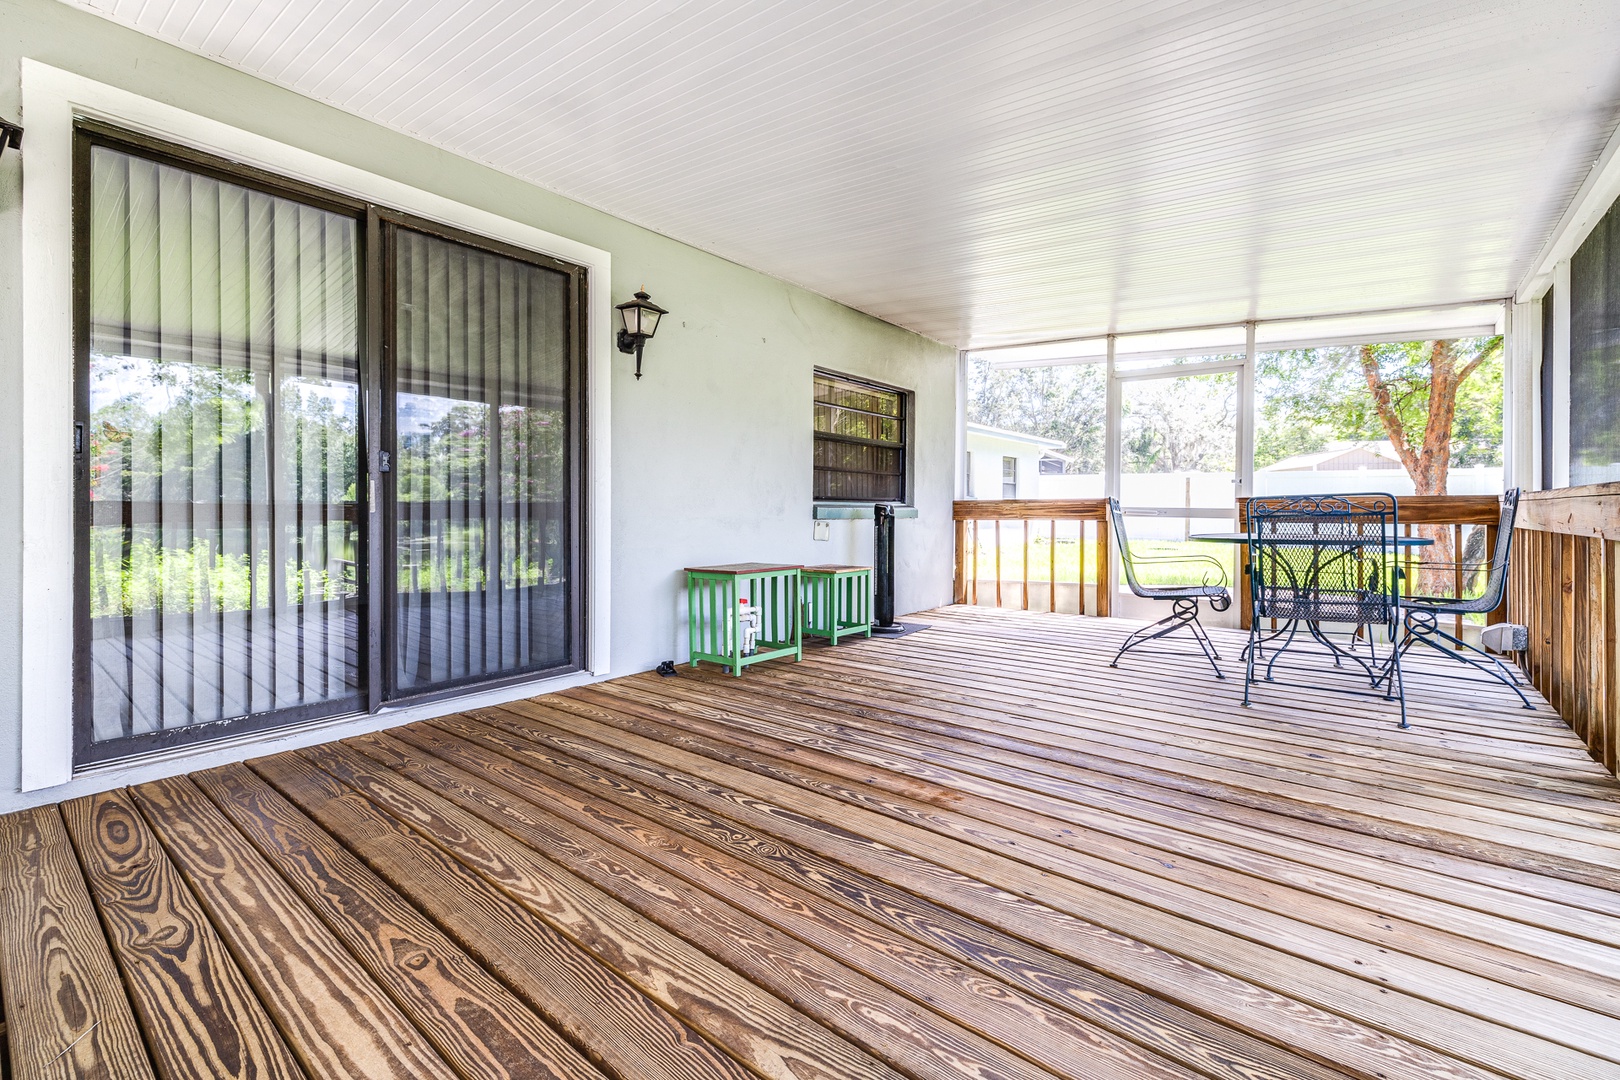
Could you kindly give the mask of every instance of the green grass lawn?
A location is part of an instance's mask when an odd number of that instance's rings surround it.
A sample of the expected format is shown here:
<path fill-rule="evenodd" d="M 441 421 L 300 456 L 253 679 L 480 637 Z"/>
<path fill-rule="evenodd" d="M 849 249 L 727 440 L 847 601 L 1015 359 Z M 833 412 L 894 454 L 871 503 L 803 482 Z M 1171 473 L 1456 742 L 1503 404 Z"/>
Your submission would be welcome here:
<path fill-rule="evenodd" d="M 1209 583 L 1219 583 L 1222 570 L 1229 586 L 1235 579 L 1234 569 L 1237 546 L 1199 541 L 1134 540 L 1131 548 L 1139 560 L 1137 578 L 1144 585 L 1202 584 L 1210 573 Z M 1047 535 L 1033 535 L 1029 543 L 1029 582 L 1046 583 L 1054 577 L 1058 583 L 1076 583 L 1079 574 L 1081 545 L 1074 537 L 1059 537 L 1054 551 Z M 1001 581 L 1024 581 L 1024 545 L 1015 532 L 1004 532 L 1000 568 Z M 981 528 L 976 575 L 979 581 L 993 581 L 997 578 L 995 545 L 990 530 Z M 1084 544 L 1086 585 L 1097 582 L 1097 548 L 1094 540 L 1088 538 Z M 1215 558 L 1221 570 L 1206 563 L 1203 558 Z"/>

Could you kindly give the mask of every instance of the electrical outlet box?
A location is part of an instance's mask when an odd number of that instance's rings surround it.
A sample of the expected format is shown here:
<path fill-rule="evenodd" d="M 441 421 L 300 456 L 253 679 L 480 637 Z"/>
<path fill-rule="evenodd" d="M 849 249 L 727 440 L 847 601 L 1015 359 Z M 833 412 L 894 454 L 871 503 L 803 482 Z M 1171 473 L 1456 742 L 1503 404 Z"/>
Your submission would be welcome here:
<path fill-rule="evenodd" d="M 816 541 L 828 541 L 830 538 L 830 528 L 831 522 L 826 520 L 818 520 L 813 522 L 813 539 Z"/>

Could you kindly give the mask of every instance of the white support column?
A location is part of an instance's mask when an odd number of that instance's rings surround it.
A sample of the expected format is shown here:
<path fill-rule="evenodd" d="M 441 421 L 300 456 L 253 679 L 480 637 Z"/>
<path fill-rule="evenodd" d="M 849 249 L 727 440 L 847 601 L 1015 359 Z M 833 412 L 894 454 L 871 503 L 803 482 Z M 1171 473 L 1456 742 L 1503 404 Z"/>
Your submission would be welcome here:
<path fill-rule="evenodd" d="M 1104 487 L 1106 497 L 1120 498 L 1122 462 L 1122 432 L 1121 428 L 1122 388 L 1116 372 L 1116 336 L 1111 334 L 1107 336 L 1106 359 L 1105 428 L 1105 464 Z"/>
<path fill-rule="evenodd" d="M 1553 291 L 1554 309 L 1552 323 L 1553 335 L 1551 387 L 1552 391 L 1550 448 L 1552 453 L 1551 478 L 1553 487 L 1566 487 L 1570 484 L 1569 435 L 1570 403 L 1570 265 L 1568 259 L 1558 263 L 1555 269 Z"/>
<path fill-rule="evenodd" d="M 966 432 L 968 388 L 968 351 L 958 350 L 956 381 L 955 498 L 961 500 L 968 498 L 966 464 Z"/>
<path fill-rule="evenodd" d="M 1256 404 L 1255 396 L 1256 324 L 1251 320 L 1246 325 L 1245 362 L 1238 374 L 1238 405 L 1236 435 L 1236 458 L 1235 497 L 1246 497 L 1252 494 L 1254 481 L 1254 459 Z"/>
<path fill-rule="evenodd" d="M 1506 304 L 1506 340 L 1504 345 L 1503 418 L 1504 487 L 1539 488 L 1539 413 L 1537 393 L 1541 353 L 1542 300 Z"/>

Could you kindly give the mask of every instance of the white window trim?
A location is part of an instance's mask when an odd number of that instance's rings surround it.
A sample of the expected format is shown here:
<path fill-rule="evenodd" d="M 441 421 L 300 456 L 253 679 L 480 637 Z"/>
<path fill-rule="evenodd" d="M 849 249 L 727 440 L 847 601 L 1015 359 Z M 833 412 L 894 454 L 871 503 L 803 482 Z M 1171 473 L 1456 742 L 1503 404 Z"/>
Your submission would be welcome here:
<path fill-rule="evenodd" d="M 1568 487 L 1570 480 L 1570 385 L 1571 363 L 1571 316 L 1570 261 L 1565 259 L 1556 264 L 1553 274 L 1552 362 L 1553 366 L 1551 385 L 1553 399 L 1550 412 L 1552 427 L 1550 445 L 1552 454 L 1551 479 L 1554 488 Z"/>
<path fill-rule="evenodd" d="M 1508 307 L 1505 354 L 1503 452 L 1505 487 L 1531 490 L 1540 487 L 1540 411 L 1536 406 L 1542 348 L 1541 334 L 1543 299 L 1526 303 L 1510 303 Z"/>
<path fill-rule="evenodd" d="M 610 671 L 610 498 L 611 258 L 608 252 L 199 115 L 26 58 L 22 61 L 23 114 L 28 124 L 28 148 L 23 180 L 22 245 L 23 285 L 21 683 L 21 791 L 62 785 L 73 778 L 72 686 L 74 557 L 71 438 L 73 414 L 72 198 L 72 136 L 75 117 L 91 117 L 574 263 L 587 269 L 587 488 L 584 494 L 589 531 L 585 588 L 587 670 L 595 677 Z M 299 741 L 309 743 L 380 725 L 377 716 L 300 727 Z M 164 757 L 163 773 L 219 754 L 215 743 Z M 444 712 L 443 704 L 389 710 L 387 723 L 399 723 L 426 709 Z M 285 739 L 283 732 L 268 732 L 261 739 L 232 740 L 237 755 L 243 742 Z M 503 692 L 508 699 L 533 694 L 537 683 Z"/>

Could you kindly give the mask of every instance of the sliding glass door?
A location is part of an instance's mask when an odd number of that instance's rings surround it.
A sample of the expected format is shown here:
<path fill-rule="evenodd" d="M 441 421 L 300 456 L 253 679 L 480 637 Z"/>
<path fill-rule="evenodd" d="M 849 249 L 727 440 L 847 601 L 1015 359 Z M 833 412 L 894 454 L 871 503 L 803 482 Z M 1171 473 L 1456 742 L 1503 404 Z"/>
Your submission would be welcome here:
<path fill-rule="evenodd" d="M 580 666 L 581 270 L 197 155 L 85 126 L 77 141 L 75 265 L 77 304 L 75 749 L 81 764 L 369 708 L 426 693 Z"/>
<path fill-rule="evenodd" d="M 79 431 L 85 479 L 81 502 L 81 702 L 84 758 L 96 759 L 104 747 L 154 748 L 178 741 L 174 735 L 234 719 L 273 714 L 291 718 L 356 708 L 363 700 L 361 600 L 355 572 L 362 545 L 356 496 L 360 375 L 358 233 L 355 217 L 103 146 L 88 147 L 87 302 Z"/>
<path fill-rule="evenodd" d="M 568 434 L 575 426 L 572 364 L 575 290 L 565 268 L 391 223 L 389 235 L 393 281 L 391 420 L 393 436 L 393 562 L 391 690 L 416 692 L 564 666 L 570 657 L 578 613 L 570 586 L 579 559 L 571 522 L 575 482 Z"/>

